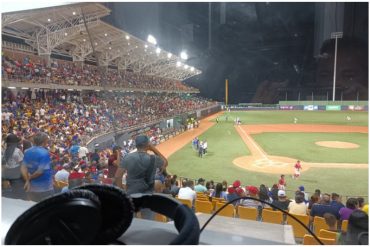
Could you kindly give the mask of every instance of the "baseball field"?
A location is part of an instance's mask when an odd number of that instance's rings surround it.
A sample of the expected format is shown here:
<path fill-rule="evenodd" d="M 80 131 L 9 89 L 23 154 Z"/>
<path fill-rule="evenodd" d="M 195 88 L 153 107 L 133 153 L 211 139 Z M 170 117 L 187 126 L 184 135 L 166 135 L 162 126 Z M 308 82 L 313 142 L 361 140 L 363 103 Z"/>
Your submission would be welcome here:
<path fill-rule="evenodd" d="M 307 192 L 313 192 L 316 188 L 328 193 L 335 192 L 344 196 L 364 196 L 367 201 L 368 187 L 368 112 L 302 111 L 253 111 L 239 112 L 222 112 L 202 120 L 199 128 L 187 131 L 159 145 L 159 149 L 169 158 L 169 164 L 168 171 L 179 176 L 196 179 L 200 177 L 218 182 L 225 180 L 231 183 L 238 178 L 245 185 L 257 185 L 264 184 L 270 187 L 277 182 L 281 174 L 286 174 L 288 195 L 293 193 L 299 185 L 304 185 Z M 202 158 L 198 157 L 196 150 L 192 146 L 192 141 L 196 136 L 201 140 L 207 140 L 208 146 L 208 153 Z M 301 160 L 302 167 L 301 176 L 298 180 L 293 180 L 294 165 L 297 160 Z M 237 125 L 233 122 L 237 117 L 241 119 L 241 124 Z M 217 116 L 220 122 L 214 121 Z"/>

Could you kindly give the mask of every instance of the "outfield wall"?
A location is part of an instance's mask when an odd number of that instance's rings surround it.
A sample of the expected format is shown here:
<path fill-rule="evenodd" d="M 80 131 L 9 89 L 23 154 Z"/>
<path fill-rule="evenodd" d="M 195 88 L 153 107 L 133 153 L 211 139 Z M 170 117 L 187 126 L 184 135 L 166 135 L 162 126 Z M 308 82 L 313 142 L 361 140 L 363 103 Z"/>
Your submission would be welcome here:
<path fill-rule="evenodd" d="M 279 104 L 273 105 L 267 105 L 252 103 L 249 104 L 245 103 L 234 105 L 228 105 L 227 109 L 225 105 L 221 105 L 222 110 L 228 109 L 231 111 L 235 111 L 266 110 L 296 110 L 319 111 L 368 111 L 368 101 L 333 101 L 335 102 L 329 101 L 280 101 Z"/>

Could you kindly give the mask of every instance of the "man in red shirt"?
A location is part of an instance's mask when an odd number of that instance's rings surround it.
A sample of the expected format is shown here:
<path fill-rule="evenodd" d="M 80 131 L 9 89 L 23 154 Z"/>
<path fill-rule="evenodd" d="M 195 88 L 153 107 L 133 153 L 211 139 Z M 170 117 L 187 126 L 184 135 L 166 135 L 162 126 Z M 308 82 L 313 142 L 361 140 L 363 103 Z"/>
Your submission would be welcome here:
<path fill-rule="evenodd" d="M 116 172 L 119 165 L 117 162 L 118 153 L 121 152 L 121 147 L 117 146 L 116 145 L 113 149 L 113 154 L 109 157 L 108 162 L 108 178 L 114 178 Z"/>
<path fill-rule="evenodd" d="M 286 183 L 285 176 L 286 175 L 281 175 L 281 179 L 280 177 L 278 184 L 278 189 L 281 190 L 285 190 Z"/>

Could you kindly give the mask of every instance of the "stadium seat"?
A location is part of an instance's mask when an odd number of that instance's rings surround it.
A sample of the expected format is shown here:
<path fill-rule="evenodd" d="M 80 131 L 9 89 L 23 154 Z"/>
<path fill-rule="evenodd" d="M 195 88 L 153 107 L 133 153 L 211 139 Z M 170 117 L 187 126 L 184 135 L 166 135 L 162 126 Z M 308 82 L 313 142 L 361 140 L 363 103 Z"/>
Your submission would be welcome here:
<path fill-rule="evenodd" d="M 341 230 L 343 232 L 347 232 L 348 224 L 348 220 L 344 220 L 342 221 Z"/>
<path fill-rule="evenodd" d="M 275 211 L 267 209 L 263 209 L 262 212 L 262 221 L 265 222 L 278 224 L 282 224 L 283 220 L 283 213 L 280 211 Z"/>
<path fill-rule="evenodd" d="M 322 229 L 326 230 L 330 228 L 329 227 L 326 223 L 325 219 L 322 217 L 315 216 L 314 218 L 313 225 L 313 229 L 315 234 L 318 235 L 319 235 L 321 229 Z"/>
<path fill-rule="evenodd" d="M 183 204 L 184 204 L 190 208 L 191 210 L 192 208 L 192 201 L 190 200 L 185 199 L 181 199 L 177 198 L 177 200 L 178 200 Z"/>
<path fill-rule="evenodd" d="M 238 206 L 238 212 L 239 218 L 243 219 L 252 220 L 257 220 L 258 212 L 257 208 L 251 208 L 240 206 Z"/>
<path fill-rule="evenodd" d="M 304 236 L 307 232 L 307 230 L 303 227 L 298 222 L 288 215 L 287 216 L 287 224 L 292 226 L 293 228 L 294 236 L 297 238 L 303 238 Z M 307 215 L 303 215 L 291 214 L 294 216 L 304 224 L 307 226 L 308 226 L 309 222 L 309 216 Z"/>
<path fill-rule="evenodd" d="M 195 211 L 198 212 L 210 214 L 213 212 L 213 208 L 212 203 L 208 201 L 196 200 L 195 203 Z"/>
<path fill-rule="evenodd" d="M 234 217 L 235 215 L 235 209 L 233 205 L 231 204 L 228 205 L 222 210 L 218 213 L 218 215 L 230 217 Z M 224 203 L 217 203 L 216 208 L 218 209 L 225 205 Z"/>
<path fill-rule="evenodd" d="M 306 234 L 305 234 L 303 238 L 303 245 L 320 245 L 320 244 L 312 235 Z M 336 244 L 336 240 L 335 239 L 321 238 L 319 236 L 319 238 L 324 244 L 325 245 L 334 245 Z"/>
<path fill-rule="evenodd" d="M 337 233 L 335 232 L 322 229 L 321 229 L 318 236 L 321 238 L 336 239 L 337 239 Z"/>

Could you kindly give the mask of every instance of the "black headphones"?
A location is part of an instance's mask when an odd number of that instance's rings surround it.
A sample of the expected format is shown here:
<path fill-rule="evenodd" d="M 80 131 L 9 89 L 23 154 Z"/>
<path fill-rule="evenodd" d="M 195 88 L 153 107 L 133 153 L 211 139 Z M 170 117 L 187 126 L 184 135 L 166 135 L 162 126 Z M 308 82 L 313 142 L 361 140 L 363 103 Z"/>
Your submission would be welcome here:
<path fill-rule="evenodd" d="M 142 208 L 148 208 L 153 211 L 164 215 L 174 220 L 175 227 L 179 233 L 176 238 L 169 243 L 177 245 L 181 244 L 194 245 L 199 243 L 200 228 L 199 223 L 194 213 L 186 206 L 171 198 L 158 194 L 132 194 L 129 198 L 124 191 L 117 187 L 108 185 L 89 184 L 81 186 L 67 192 L 58 194 L 48 198 L 40 202 L 29 209 L 17 218 L 10 228 L 5 238 L 4 244 L 8 245 L 11 244 L 35 244 L 39 245 L 50 244 L 74 244 L 72 245 L 81 244 L 85 245 L 90 244 L 107 244 L 114 243 L 129 227 L 133 219 L 134 212 L 138 211 Z"/>

